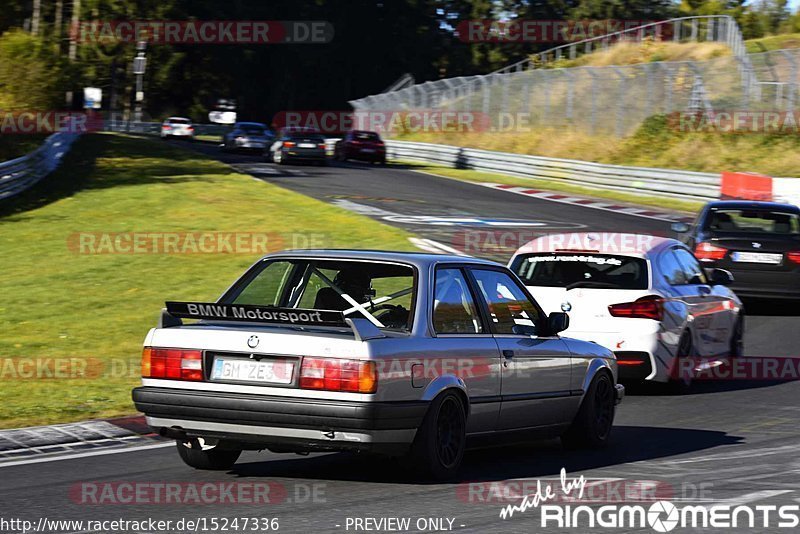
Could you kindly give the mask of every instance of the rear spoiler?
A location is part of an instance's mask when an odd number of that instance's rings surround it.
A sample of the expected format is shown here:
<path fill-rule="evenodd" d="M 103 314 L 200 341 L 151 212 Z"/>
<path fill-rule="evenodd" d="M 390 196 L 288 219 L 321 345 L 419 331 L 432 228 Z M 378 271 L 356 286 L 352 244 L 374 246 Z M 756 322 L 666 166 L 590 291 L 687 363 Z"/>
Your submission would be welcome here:
<path fill-rule="evenodd" d="M 183 325 L 181 318 L 239 322 L 248 322 L 302 326 L 319 326 L 350 327 L 354 332 L 357 340 L 373 339 L 385 336 L 379 329 L 366 319 L 358 318 L 345 318 L 342 311 L 293 308 L 282 308 L 267 306 L 189 302 L 177 302 L 167 301 L 161 315 L 158 326 L 164 328 Z"/>

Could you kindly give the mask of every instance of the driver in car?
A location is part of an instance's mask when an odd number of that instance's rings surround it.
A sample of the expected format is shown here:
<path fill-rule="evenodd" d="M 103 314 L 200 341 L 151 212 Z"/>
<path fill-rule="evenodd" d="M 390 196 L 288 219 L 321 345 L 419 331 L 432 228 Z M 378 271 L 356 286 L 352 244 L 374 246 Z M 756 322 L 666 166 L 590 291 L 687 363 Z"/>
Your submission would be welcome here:
<path fill-rule="evenodd" d="M 371 284 L 371 276 L 366 272 L 359 269 L 341 269 L 333 280 L 335 286 L 355 300 L 358 304 L 368 304 L 366 307 L 368 311 L 372 312 L 373 316 L 387 328 L 402 328 L 407 326 L 409 311 L 401 306 L 386 304 L 373 305 L 372 300 L 376 293 Z M 315 301 L 314 308 L 344 311 L 354 307 L 331 287 L 319 289 Z"/>

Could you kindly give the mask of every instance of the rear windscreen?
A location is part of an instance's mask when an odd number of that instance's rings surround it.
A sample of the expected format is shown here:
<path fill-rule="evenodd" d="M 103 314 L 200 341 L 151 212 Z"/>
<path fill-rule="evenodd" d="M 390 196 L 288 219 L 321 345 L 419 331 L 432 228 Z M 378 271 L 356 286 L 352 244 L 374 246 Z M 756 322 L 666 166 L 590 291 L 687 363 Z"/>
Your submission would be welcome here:
<path fill-rule="evenodd" d="M 261 127 L 253 125 L 254 126 L 245 126 L 241 129 L 246 133 L 250 135 L 256 135 L 261 136 L 265 135 L 265 128 Z"/>
<path fill-rule="evenodd" d="M 303 141 L 319 143 L 324 143 L 325 139 L 322 135 L 316 134 L 300 133 L 295 134 L 290 134 L 289 138 L 296 141 Z"/>
<path fill-rule="evenodd" d="M 357 140 L 361 141 L 376 142 L 381 140 L 378 134 L 374 132 L 368 132 L 354 132 L 353 137 Z"/>
<path fill-rule="evenodd" d="M 800 233 L 800 217 L 796 213 L 757 209 L 714 209 L 707 217 L 704 229 L 717 232 L 738 233 L 746 233 L 796 235 Z"/>
<path fill-rule="evenodd" d="M 541 253 L 516 256 L 511 268 L 527 286 L 576 287 L 619 289 L 646 289 L 648 285 L 648 266 L 644 259 L 631 257 L 599 254 L 571 253 Z"/>
<path fill-rule="evenodd" d="M 172 119 L 168 119 L 168 122 L 172 124 L 188 124 L 191 122 L 187 119 L 175 118 L 170 118 Z"/>

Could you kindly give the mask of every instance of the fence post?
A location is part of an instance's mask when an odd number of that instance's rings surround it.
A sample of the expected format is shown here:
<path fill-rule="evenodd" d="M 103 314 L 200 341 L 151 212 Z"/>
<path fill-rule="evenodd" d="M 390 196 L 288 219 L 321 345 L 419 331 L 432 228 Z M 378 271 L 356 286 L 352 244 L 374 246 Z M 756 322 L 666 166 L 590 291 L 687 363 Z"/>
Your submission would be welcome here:
<path fill-rule="evenodd" d="M 530 70 L 523 74 L 524 80 L 522 91 L 522 111 L 525 113 L 530 113 L 530 99 L 532 87 L 531 78 L 536 71 L 534 70 Z"/>
<path fill-rule="evenodd" d="M 662 63 L 661 66 L 665 71 L 666 73 L 664 77 L 665 85 L 665 113 L 668 114 L 672 112 L 673 75 L 673 68 Z"/>
<path fill-rule="evenodd" d="M 546 79 L 543 84 L 545 103 L 544 101 L 543 123 L 547 126 L 549 122 L 550 110 L 550 83 L 547 83 Z M 542 74 L 544 75 L 544 71 Z"/>
<path fill-rule="evenodd" d="M 489 113 L 490 103 L 490 96 L 491 86 L 489 80 L 490 75 L 487 75 L 479 77 L 481 83 L 482 95 L 482 111 L 486 117 Z"/>
<path fill-rule="evenodd" d="M 597 75 L 594 69 L 596 67 L 587 67 L 586 72 L 590 75 L 591 79 L 591 93 L 590 98 L 591 102 L 590 119 L 590 134 L 594 134 L 596 127 L 596 115 L 597 103 L 596 101 L 598 89 L 597 88 Z"/>
<path fill-rule="evenodd" d="M 654 84 L 654 74 L 653 69 L 654 65 L 651 63 L 646 63 L 644 67 L 646 75 L 646 86 L 645 113 L 647 117 L 653 115 Z"/>
<path fill-rule="evenodd" d="M 614 71 L 618 78 L 618 92 L 616 116 L 616 120 L 615 133 L 617 137 L 622 137 L 624 134 L 624 120 L 625 106 L 624 108 L 626 90 L 625 75 L 623 70 L 617 67 L 614 67 Z"/>
<path fill-rule="evenodd" d="M 511 83 L 511 73 L 502 75 L 501 81 L 502 85 L 502 95 L 501 108 L 500 113 L 509 111 L 509 87 Z"/>
<path fill-rule="evenodd" d="M 571 123 L 573 116 L 573 107 L 575 84 L 575 72 L 571 69 L 563 69 L 562 75 L 563 73 L 567 80 L 567 92 L 566 101 L 565 118 Z"/>
<path fill-rule="evenodd" d="M 786 109 L 788 111 L 794 111 L 795 100 L 797 92 L 797 61 L 790 51 L 786 50 L 781 50 L 780 52 L 790 65 L 790 78 Z"/>

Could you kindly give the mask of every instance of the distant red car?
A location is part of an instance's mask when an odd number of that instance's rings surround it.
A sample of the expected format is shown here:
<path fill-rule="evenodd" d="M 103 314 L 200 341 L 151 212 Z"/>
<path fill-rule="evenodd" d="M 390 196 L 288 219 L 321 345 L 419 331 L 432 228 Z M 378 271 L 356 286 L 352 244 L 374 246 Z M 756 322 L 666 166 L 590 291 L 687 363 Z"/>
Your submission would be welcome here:
<path fill-rule="evenodd" d="M 385 145 L 378 133 L 369 131 L 362 131 L 354 130 L 349 132 L 340 140 L 336 144 L 334 150 L 334 158 L 340 161 L 344 161 L 350 159 L 378 163 L 382 165 L 386 164 L 386 152 Z"/>

